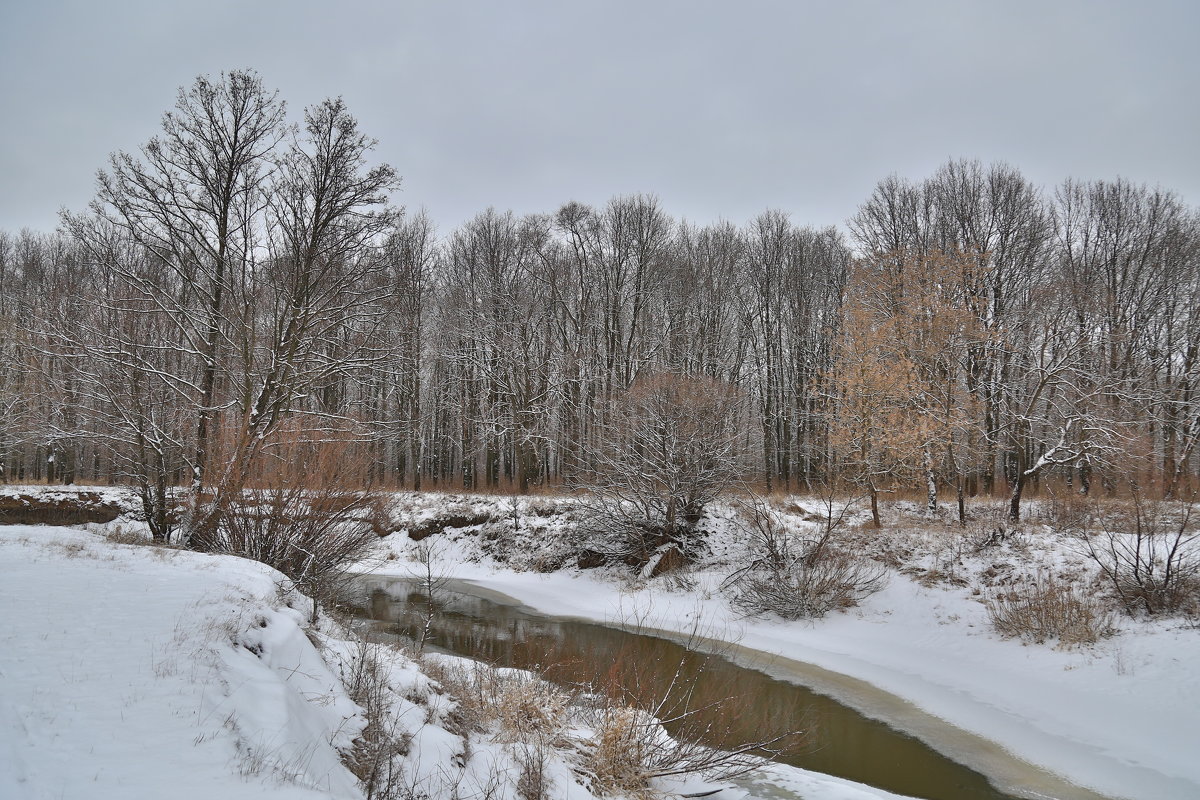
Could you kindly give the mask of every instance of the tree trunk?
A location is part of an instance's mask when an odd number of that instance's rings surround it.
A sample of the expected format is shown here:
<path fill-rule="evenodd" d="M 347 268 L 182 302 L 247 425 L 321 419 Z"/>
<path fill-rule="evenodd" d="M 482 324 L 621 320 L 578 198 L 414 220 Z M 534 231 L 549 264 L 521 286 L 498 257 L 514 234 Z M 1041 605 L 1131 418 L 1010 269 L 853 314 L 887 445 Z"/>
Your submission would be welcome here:
<path fill-rule="evenodd" d="M 1010 521 L 1015 522 L 1020 521 L 1020 505 L 1022 493 L 1025 485 L 1026 479 L 1023 471 L 1018 471 L 1013 484 L 1010 500 L 1008 517 Z"/>
<path fill-rule="evenodd" d="M 937 510 L 937 485 L 936 476 L 933 467 L 933 458 L 928 449 L 923 453 L 925 471 L 927 494 L 927 515 L 931 517 L 936 516 Z"/>
<path fill-rule="evenodd" d="M 963 476 L 959 474 L 956 480 L 956 496 L 959 522 L 962 527 L 966 527 L 965 504 L 965 489 Z"/>

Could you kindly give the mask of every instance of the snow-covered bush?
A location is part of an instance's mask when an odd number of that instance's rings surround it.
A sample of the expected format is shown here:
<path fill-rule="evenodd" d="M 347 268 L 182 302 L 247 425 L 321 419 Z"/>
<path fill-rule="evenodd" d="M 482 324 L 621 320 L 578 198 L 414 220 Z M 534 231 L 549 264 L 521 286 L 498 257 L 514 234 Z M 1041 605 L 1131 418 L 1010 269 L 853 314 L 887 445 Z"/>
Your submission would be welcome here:
<path fill-rule="evenodd" d="M 753 534 L 755 556 L 749 565 L 733 573 L 725 582 L 725 587 L 733 590 L 733 602 L 749 614 L 774 613 L 786 619 L 818 618 L 831 611 L 850 607 L 883 588 L 886 582 L 886 569 L 880 565 L 848 550 L 836 540 L 841 521 L 831 513 L 821 526 L 805 531 L 798 530 L 764 502 L 755 502 L 748 505 L 748 529 Z"/>
<path fill-rule="evenodd" d="M 828 554 L 810 564 L 800 557 L 783 569 L 755 569 L 742 574 L 736 582 L 735 604 L 751 614 L 774 613 L 785 619 L 818 618 L 832 611 L 853 607 L 866 597 L 880 590 L 885 582 L 883 570 L 870 562 L 844 553 Z"/>
<path fill-rule="evenodd" d="M 342 758 L 347 767 L 359 780 L 367 800 L 392 800 L 405 797 L 408 784 L 398 758 L 408 754 L 413 736 L 400 728 L 395 709 L 396 688 L 389 682 L 388 652 L 383 645 L 357 641 L 345 662 L 348 669 L 341 677 L 351 699 L 361 707 L 366 723 L 353 744 L 353 749 Z"/>
<path fill-rule="evenodd" d="M 217 536 L 220 551 L 253 559 L 268 564 L 286 575 L 306 593 L 324 602 L 333 598 L 337 584 L 345 580 L 345 567 L 364 558 L 379 539 L 368 517 L 374 506 L 373 500 L 367 493 L 331 486 L 313 490 L 296 487 L 279 487 L 254 491 L 247 502 L 234 508 L 223 517 Z"/>

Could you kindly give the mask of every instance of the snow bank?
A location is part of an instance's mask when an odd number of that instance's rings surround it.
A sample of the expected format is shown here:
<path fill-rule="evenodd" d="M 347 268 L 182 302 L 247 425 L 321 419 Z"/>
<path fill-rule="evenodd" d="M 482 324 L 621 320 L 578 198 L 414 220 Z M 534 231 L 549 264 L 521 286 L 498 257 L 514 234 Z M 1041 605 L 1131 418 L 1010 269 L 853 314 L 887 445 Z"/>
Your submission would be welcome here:
<path fill-rule="evenodd" d="M 277 587 L 278 574 L 255 562 L 163 549 L 115 545 L 88 533 L 53 527 L 0 527 L 0 612 L 6 621 L 0 634 L 0 753 L 0 796 L 16 798 L 197 798 L 225 797 L 360 798 L 355 778 L 341 763 L 337 752 L 363 725 L 356 708 L 303 632 L 301 611 L 288 607 Z"/>

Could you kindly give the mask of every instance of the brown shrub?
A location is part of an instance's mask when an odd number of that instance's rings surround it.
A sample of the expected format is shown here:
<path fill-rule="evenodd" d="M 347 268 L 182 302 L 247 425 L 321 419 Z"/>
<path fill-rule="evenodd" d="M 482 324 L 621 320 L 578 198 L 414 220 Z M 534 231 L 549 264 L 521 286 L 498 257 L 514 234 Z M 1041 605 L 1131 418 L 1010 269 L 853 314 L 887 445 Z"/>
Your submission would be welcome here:
<path fill-rule="evenodd" d="M 363 487 L 369 472 L 369 462 L 350 440 L 308 441 L 298 435 L 287 434 L 263 453 L 257 485 L 237 493 L 235 499 L 223 501 L 225 512 L 219 516 L 215 532 L 205 536 L 202 549 L 233 554 L 265 563 L 288 576 L 299 588 L 319 603 L 335 599 L 348 579 L 346 567 L 366 557 L 376 545 L 387 511 L 378 493 Z"/>
<path fill-rule="evenodd" d="M 1093 643 L 1114 632 L 1112 612 L 1095 596 L 1049 576 L 1039 575 L 1032 583 L 997 593 L 985 602 L 993 627 L 1003 636 L 1040 644 L 1056 639 L 1062 647 Z"/>
<path fill-rule="evenodd" d="M 653 721 L 644 719 L 644 713 L 631 708 L 607 708 L 593 720 L 596 734 L 587 765 L 593 779 L 592 790 L 601 796 L 620 794 L 639 800 L 651 796 L 647 783 L 651 773 L 646 767 L 650 759 L 647 733 L 652 731 Z"/>

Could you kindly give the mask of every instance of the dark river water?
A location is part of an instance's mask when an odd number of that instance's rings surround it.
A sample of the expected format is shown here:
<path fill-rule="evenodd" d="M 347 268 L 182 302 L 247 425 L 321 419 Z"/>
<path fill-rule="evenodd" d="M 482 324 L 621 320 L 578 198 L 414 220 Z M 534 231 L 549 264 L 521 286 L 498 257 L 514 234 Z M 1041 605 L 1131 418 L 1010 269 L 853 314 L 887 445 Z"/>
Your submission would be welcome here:
<path fill-rule="evenodd" d="M 600 686 L 634 704 L 658 703 L 660 719 L 686 713 L 686 722 L 668 726 L 676 737 L 693 738 L 724 750 L 749 742 L 760 742 L 789 731 L 804 731 L 804 737 L 784 740 L 789 749 L 772 757 L 777 761 L 875 786 L 895 793 L 931 800 L 1005 800 L 1022 796 L 997 790 L 982 774 L 948 758 L 921 741 L 804 686 L 770 677 L 765 671 L 738 665 L 724 655 L 699 652 L 664 638 L 571 619 L 547 617 L 526 609 L 456 592 L 438 594 L 425 646 L 506 666 L 538 670 L 558 684 Z M 368 577 L 361 582 L 361 594 L 350 603 L 379 635 L 410 640 L 420 637 L 426 626 L 428 602 L 409 580 Z"/>

